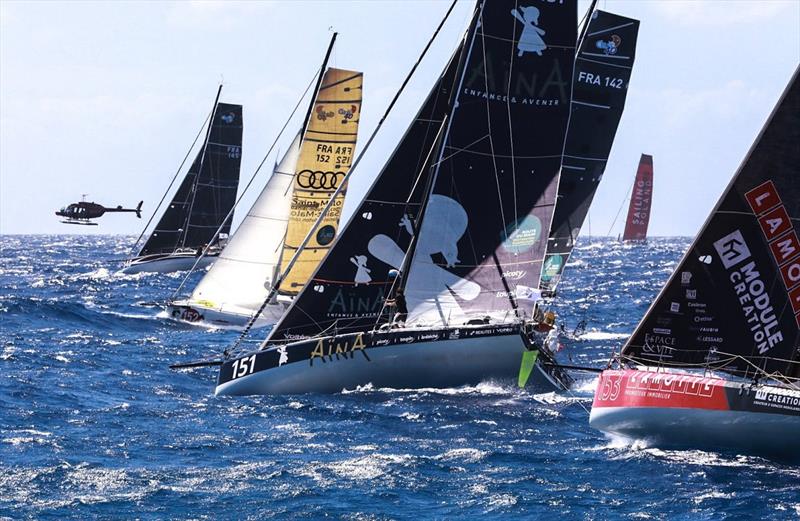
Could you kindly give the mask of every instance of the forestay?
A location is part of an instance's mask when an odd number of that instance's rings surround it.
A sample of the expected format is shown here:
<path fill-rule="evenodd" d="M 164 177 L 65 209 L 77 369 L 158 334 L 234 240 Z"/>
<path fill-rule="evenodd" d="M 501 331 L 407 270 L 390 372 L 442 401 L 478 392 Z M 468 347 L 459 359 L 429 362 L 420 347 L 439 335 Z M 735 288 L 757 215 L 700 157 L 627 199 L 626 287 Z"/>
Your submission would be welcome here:
<path fill-rule="evenodd" d="M 540 287 L 545 290 L 555 290 L 580 232 L 597 188 L 604 173 L 624 107 L 634 60 L 639 26 L 639 21 L 603 11 L 597 10 L 592 15 L 578 54 L 575 66 L 570 120 L 558 189 L 558 198 L 550 233 Z"/>
<path fill-rule="evenodd" d="M 298 135 L 274 170 L 265 187 L 215 262 L 201 280 L 191 295 L 189 302 L 220 310 L 249 315 L 258 309 L 272 286 L 280 256 L 286 231 L 292 195 L 292 188 L 300 147 L 300 136 Z"/>
<path fill-rule="evenodd" d="M 207 139 L 158 223 L 137 256 L 159 253 L 171 253 L 180 248 L 197 249 L 211 243 L 221 225 L 221 233 L 229 234 L 232 216 L 222 225 L 235 202 L 240 170 L 242 135 L 242 106 L 218 102 L 212 116 Z"/>
<path fill-rule="evenodd" d="M 787 376 L 800 376 L 800 244 L 798 240 L 800 217 L 800 86 L 797 69 L 782 98 L 736 174 L 685 256 L 623 349 L 622 355 L 642 363 L 684 367 L 688 365 L 708 365 L 721 371 L 744 376 L 754 376 L 758 369 Z"/>

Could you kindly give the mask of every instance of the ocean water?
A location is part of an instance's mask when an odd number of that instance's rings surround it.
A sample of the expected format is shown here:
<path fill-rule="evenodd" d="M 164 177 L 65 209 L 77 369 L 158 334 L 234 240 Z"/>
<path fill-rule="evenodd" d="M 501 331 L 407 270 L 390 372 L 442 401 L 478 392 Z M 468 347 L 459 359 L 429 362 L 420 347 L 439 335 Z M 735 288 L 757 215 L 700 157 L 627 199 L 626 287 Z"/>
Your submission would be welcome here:
<path fill-rule="evenodd" d="M 666 451 L 607 438 L 587 425 L 595 379 L 580 374 L 573 392 L 538 394 L 516 389 L 510 382 L 488 381 L 472 387 L 437 390 L 358 389 L 328 396 L 213 398 L 214 369 L 172 372 L 167 365 L 217 354 L 236 337 L 236 332 L 204 329 L 171 323 L 159 317 L 159 305 L 180 283 L 179 275 L 115 275 L 131 241 L 131 237 L 2 236 L 0 246 L 0 519 L 456 519 L 800 519 L 800 467 L 749 456 L 692 450 Z M 576 340 L 563 339 L 562 361 L 600 366 L 631 332 L 690 241 L 686 239 L 653 239 L 646 245 L 620 245 L 610 239 L 582 239 L 568 269 L 556 309 L 569 331 L 584 317 L 589 329 Z"/>

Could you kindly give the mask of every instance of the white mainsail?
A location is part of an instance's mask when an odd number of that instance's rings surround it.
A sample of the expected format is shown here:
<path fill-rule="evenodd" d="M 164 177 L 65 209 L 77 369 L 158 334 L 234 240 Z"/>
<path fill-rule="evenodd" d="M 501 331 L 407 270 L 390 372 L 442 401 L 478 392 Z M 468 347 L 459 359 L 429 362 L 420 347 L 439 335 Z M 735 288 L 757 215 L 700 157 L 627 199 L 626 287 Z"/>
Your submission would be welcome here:
<path fill-rule="evenodd" d="M 286 232 L 292 195 L 292 185 L 302 137 L 298 134 L 281 160 L 276 166 L 267 184 L 218 258 L 196 287 L 186 304 L 200 306 L 224 313 L 250 316 L 257 311 L 266 297 L 273 281 L 276 266 L 279 262 Z"/>

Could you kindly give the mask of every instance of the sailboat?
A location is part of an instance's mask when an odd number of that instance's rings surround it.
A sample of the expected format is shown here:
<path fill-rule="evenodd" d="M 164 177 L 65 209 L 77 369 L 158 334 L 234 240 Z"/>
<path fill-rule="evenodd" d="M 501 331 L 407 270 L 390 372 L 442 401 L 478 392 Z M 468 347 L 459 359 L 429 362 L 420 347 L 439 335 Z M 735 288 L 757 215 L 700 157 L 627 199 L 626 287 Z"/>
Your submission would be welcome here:
<path fill-rule="evenodd" d="M 600 10 L 594 10 L 579 48 L 573 79 L 572 109 L 558 190 L 558 198 L 548 241 L 546 256 L 539 286 L 545 296 L 553 294 L 565 268 L 604 172 L 624 108 L 635 57 L 639 21 Z"/>
<path fill-rule="evenodd" d="M 528 293 L 538 286 L 554 204 L 569 114 L 577 31 L 577 5 L 575 0 L 521 7 L 516 0 L 480 0 L 457 50 L 355 213 L 304 288 L 258 349 L 249 351 L 234 345 L 222 362 L 215 394 L 233 395 L 340 391 L 360 385 L 401 388 L 446 387 L 477 383 L 485 379 L 519 377 L 519 382 L 551 389 L 567 386 L 569 376 L 556 365 L 545 343 L 554 318 L 539 315 Z M 407 318 L 399 303 L 403 299 L 407 306 Z"/>
<path fill-rule="evenodd" d="M 640 160 L 632 190 L 625 227 L 622 237 L 622 242 L 646 242 L 651 209 L 653 189 L 653 156 L 646 154 L 642 154 Z"/>
<path fill-rule="evenodd" d="M 779 457 L 800 458 L 800 244 L 798 237 L 800 214 L 800 84 L 797 68 L 772 114 L 700 232 L 657 298 L 611 365 L 617 366 L 601 372 L 590 418 L 591 426 L 606 432 L 649 441 L 655 445 L 719 449 L 726 448 Z"/>
<path fill-rule="evenodd" d="M 269 181 L 220 255 L 187 299 L 171 301 L 168 305 L 168 315 L 175 319 L 214 326 L 245 327 L 261 327 L 274 324 L 283 314 L 328 250 L 336 234 L 344 198 L 344 188 L 337 193 L 333 211 L 327 213 L 312 240 L 305 248 L 282 284 L 279 293 L 272 298 L 266 306 L 261 306 L 277 278 L 277 272 L 286 265 L 318 218 L 347 173 L 353 160 L 361 110 L 363 73 L 326 67 L 335 38 L 335 33 L 329 47 L 303 128 L 276 167 Z"/>
<path fill-rule="evenodd" d="M 238 186 L 242 146 L 242 106 L 219 102 L 222 85 L 219 86 L 202 147 L 152 232 L 137 254 L 125 263 L 122 273 L 157 272 L 163 273 L 188 270 L 194 266 L 205 267 L 214 261 L 223 247 L 231 226 L 232 216 L 230 212 L 234 203 Z"/>

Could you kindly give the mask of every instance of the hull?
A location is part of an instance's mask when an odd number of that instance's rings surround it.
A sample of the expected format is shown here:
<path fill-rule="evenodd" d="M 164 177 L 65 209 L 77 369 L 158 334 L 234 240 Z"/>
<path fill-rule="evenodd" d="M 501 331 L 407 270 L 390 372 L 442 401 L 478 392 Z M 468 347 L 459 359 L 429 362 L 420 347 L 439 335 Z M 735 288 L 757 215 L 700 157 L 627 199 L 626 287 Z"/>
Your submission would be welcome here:
<path fill-rule="evenodd" d="M 134 258 L 126 262 L 125 266 L 121 271 L 126 274 L 132 274 L 145 272 L 166 273 L 190 270 L 197 260 L 197 256 L 193 253 L 175 253 L 171 254 L 160 254 Z M 216 259 L 218 255 L 206 255 L 197 264 L 197 268 L 204 268 L 211 265 Z"/>
<path fill-rule="evenodd" d="M 304 341 L 252 353 L 225 362 L 221 368 L 215 395 L 293 394 L 300 393 L 332 393 L 370 384 L 376 388 L 445 388 L 476 384 L 489 379 L 516 380 L 526 347 L 516 327 L 483 326 L 433 330 L 414 329 L 346 335 Z M 545 392 L 564 388 L 558 383 L 569 378 L 558 369 L 537 362 L 529 381 L 530 386 Z M 540 360 L 548 357 L 540 353 Z"/>
<path fill-rule="evenodd" d="M 639 370 L 608 370 L 601 373 L 590 417 L 590 425 L 598 430 L 628 438 L 644 440 L 649 444 L 667 448 L 683 448 L 728 449 L 792 460 L 800 458 L 800 392 L 780 387 L 704 377 L 674 372 L 659 372 Z"/>
<path fill-rule="evenodd" d="M 242 329 L 247 325 L 252 316 L 252 312 L 237 312 L 215 308 L 184 300 L 172 302 L 167 305 L 167 311 L 169 318 L 176 321 L 209 327 L 220 327 Z M 288 307 L 288 303 L 279 303 L 266 306 L 259 318 L 251 327 L 252 329 L 272 326 L 277 322 Z"/>

